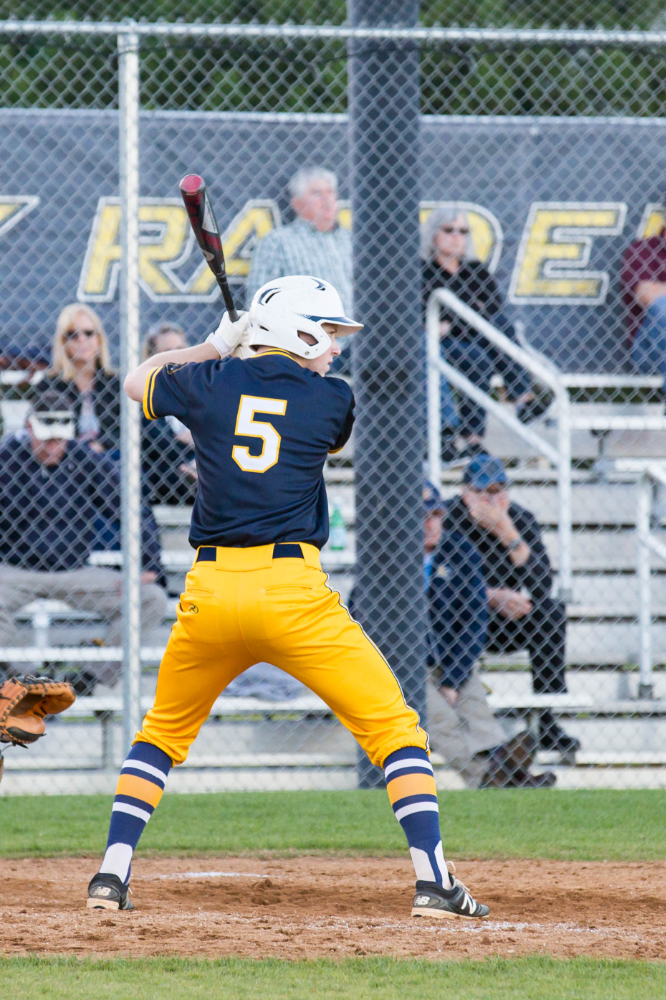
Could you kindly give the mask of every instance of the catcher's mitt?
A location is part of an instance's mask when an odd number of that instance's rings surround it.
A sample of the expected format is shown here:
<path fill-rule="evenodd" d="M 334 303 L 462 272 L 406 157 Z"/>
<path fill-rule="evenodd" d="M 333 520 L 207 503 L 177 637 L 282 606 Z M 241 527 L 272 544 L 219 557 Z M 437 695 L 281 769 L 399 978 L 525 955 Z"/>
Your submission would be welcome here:
<path fill-rule="evenodd" d="M 45 732 L 45 716 L 58 714 L 72 705 L 76 697 L 71 684 L 30 676 L 6 680 L 0 687 L 0 743 L 9 743 L 25 747 L 39 739 Z"/>

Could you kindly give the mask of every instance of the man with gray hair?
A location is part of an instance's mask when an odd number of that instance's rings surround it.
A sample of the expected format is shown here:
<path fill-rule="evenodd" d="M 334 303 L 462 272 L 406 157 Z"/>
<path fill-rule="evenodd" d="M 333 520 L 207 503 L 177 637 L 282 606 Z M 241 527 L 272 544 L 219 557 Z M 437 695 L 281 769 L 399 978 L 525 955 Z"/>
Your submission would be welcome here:
<path fill-rule="evenodd" d="M 314 275 L 331 283 L 339 293 L 346 313 L 352 314 L 352 248 L 350 231 L 338 224 L 337 177 L 333 172 L 322 167 L 307 167 L 298 171 L 289 182 L 289 191 L 296 218 L 294 222 L 272 231 L 259 242 L 253 257 L 246 287 L 246 307 L 249 308 L 253 295 L 262 285 L 276 278 L 297 274 Z"/>

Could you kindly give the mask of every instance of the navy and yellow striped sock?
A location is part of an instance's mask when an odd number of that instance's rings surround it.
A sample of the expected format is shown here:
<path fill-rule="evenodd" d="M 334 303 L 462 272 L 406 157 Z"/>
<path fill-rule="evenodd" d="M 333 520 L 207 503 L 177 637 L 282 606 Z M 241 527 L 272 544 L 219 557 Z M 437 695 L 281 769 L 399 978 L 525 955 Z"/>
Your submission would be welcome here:
<path fill-rule="evenodd" d="M 451 884 L 443 854 L 439 823 L 439 815 L 434 773 L 426 751 L 416 747 L 407 747 L 392 753 L 384 762 L 384 772 L 388 794 L 396 817 L 405 832 L 416 874 L 417 880 L 437 883 L 448 889 Z"/>
<path fill-rule="evenodd" d="M 161 799 L 172 761 L 162 750 L 147 742 L 138 742 L 131 749 L 122 767 L 116 790 L 106 850 L 99 872 L 115 874 L 126 885 L 129 880 L 132 856 L 147 822 Z"/>

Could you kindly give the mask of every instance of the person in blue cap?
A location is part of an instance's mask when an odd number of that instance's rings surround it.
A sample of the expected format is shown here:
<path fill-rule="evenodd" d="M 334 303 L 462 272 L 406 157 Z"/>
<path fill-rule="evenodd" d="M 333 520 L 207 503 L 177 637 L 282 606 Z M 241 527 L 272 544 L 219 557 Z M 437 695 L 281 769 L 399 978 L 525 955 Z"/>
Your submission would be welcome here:
<path fill-rule="evenodd" d="M 553 772 L 534 775 L 528 772 L 538 745 L 535 737 L 526 730 L 508 741 L 487 700 L 487 693 L 474 666 L 487 641 L 488 603 L 481 559 L 474 545 L 459 532 L 443 532 L 441 523 L 446 508 L 434 484 L 425 482 L 423 490 L 424 514 L 424 573 L 430 623 L 428 657 L 427 707 L 428 729 L 432 746 L 463 779 L 468 788 L 510 787 L 549 788 L 556 782 Z"/>
<path fill-rule="evenodd" d="M 552 598 L 552 571 L 537 520 L 530 511 L 511 501 L 507 488 L 508 480 L 502 460 L 484 453 L 471 460 L 463 473 L 463 493 L 448 502 L 444 524 L 445 530 L 458 532 L 474 544 L 480 553 L 487 587 L 489 610 L 487 649 L 498 652 L 511 652 L 527 648 L 530 655 L 534 693 L 566 693 L 565 666 L 566 613 L 563 603 Z M 540 749 L 571 755 L 580 748 L 580 741 L 564 732 L 548 709 L 540 713 Z"/>

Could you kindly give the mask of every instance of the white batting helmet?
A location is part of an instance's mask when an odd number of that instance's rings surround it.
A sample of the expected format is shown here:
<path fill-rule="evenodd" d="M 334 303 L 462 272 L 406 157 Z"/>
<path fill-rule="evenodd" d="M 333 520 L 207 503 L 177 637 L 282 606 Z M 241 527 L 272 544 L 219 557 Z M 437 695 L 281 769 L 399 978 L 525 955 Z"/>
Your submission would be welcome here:
<path fill-rule="evenodd" d="M 250 347 L 264 346 L 277 347 L 307 359 L 314 359 L 324 354 L 331 344 L 331 339 L 323 328 L 323 323 L 334 323 L 340 328 L 336 336 L 345 336 L 356 332 L 362 328 L 361 324 L 345 316 L 340 296 L 332 284 L 312 276 L 292 275 L 279 278 L 265 284 L 254 295 L 249 312 L 249 336 L 248 343 Z M 307 345 L 298 332 L 308 333 L 316 340 L 315 345 Z"/>

